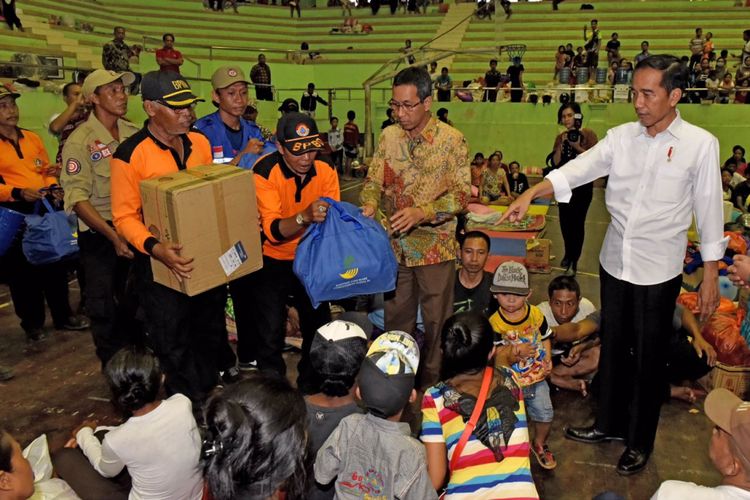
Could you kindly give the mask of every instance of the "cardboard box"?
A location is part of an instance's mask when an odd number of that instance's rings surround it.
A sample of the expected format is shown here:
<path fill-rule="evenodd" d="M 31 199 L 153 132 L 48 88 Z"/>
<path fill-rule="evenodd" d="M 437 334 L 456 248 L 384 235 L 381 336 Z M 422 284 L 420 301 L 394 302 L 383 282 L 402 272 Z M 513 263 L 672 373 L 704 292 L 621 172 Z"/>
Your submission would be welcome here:
<path fill-rule="evenodd" d="M 208 165 L 181 171 L 169 175 L 143 181 L 140 186 L 142 199 L 144 222 L 154 236 L 163 241 L 168 241 L 183 245 L 181 254 L 194 259 L 194 269 L 190 278 L 179 282 L 167 267 L 155 259 L 151 259 L 154 281 L 190 296 L 196 295 L 262 268 L 262 255 L 253 173 L 231 165 Z"/>
<path fill-rule="evenodd" d="M 530 239 L 526 241 L 526 260 L 525 260 L 527 271 L 534 273 L 551 273 L 550 256 L 551 240 L 547 239 Z"/>

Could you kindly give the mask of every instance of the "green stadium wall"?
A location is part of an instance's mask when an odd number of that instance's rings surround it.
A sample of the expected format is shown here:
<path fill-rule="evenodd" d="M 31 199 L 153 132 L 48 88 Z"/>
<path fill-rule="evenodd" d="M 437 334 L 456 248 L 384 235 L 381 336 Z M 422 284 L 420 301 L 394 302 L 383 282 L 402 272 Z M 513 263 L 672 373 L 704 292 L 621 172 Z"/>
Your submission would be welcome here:
<path fill-rule="evenodd" d="M 555 136 L 562 128 L 556 124 L 558 104 L 549 105 L 521 103 L 468 103 L 458 102 L 442 103 L 434 102 L 433 112 L 442 107 L 449 109 L 449 118 L 466 136 L 471 154 L 481 151 L 486 155 L 498 149 L 503 151 L 505 163 L 516 159 L 524 166 L 542 166 L 551 149 Z M 750 146 L 747 123 L 749 107 L 744 105 L 691 105 L 679 105 L 683 118 L 708 130 L 719 139 L 722 160 L 730 156 L 733 145 Z M 39 133 L 53 158 L 58 143 L 46 130 L 50 117 L 64 109 L 65 105 L 59 95 L 41 91 L 24 92 L 18 101 L 21 116 L 20 126 Z M 636 119 L 631 103 L 611 104 L 582 104 L 585 126 L 594 130 L 601 139 L 609 128 Z M 350 100 L 337 97 L 333 104 L 333 113 L 340 118 L 342 127 L 349 109 L 355 110 L 360 130 L 364 133 L 364 103 L 361 97 Z M 272 130 L 278 117 L 278 103 L 261 101 L 259 105 L 259 122 Z M 210 85 L 200 82 L 195 88 L 207 101 L 198 105 L 197 117 L 213 112 L 215 108 L 210 102 Z M 128 119 L 140 125 L 146 118 L 139 96 L 130 97 Z M 380 132 L 380 124 L 385 118 L 386 107 L 381 96 L 373 107 L 373 127 L 376 141 Z M 321 106 L 317 114 L 317 122 L 321 131 L 328 130 L 327 108 Z"/>

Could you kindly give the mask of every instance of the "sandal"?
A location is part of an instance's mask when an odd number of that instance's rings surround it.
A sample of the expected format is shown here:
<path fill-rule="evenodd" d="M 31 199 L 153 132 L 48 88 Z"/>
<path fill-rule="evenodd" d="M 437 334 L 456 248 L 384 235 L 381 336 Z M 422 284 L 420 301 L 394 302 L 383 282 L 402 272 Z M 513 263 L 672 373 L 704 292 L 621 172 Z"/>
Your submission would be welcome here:
<path fill-rule="evenodd" d="M 538 446 L 532 443 L 531 450 L 534 455 L 540 466 L 548 470 L 556 468 L 557 463 L 553 454 L 549 449 L 548 445 Z"/>

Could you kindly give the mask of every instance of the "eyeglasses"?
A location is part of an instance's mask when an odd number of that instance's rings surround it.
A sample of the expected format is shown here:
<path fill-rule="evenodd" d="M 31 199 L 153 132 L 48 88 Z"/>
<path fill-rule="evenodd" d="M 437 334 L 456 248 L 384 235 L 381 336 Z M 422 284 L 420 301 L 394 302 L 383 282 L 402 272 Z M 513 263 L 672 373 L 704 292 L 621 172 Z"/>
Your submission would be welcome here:
<path fill-rule="evenodd" d="M 416 103 L 412 104 L 406 103 L 401 103 L 394 100 L 390 100 L 388 104 L 391 109 L 396 112 L 402 109 L 406 112 L 411 112 L 424 102 L 424 100 L 420 100 Z"/>

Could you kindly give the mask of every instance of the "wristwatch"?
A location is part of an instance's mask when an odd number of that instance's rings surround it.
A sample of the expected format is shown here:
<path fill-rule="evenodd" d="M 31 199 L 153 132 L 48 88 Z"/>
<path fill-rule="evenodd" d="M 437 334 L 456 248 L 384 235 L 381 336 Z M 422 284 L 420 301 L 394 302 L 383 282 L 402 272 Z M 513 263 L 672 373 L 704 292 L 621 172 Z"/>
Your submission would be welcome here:
<path fill-rule="evenodd" d="M 305 226 L 305 221 L 303 216 L 302 213 L 298 213 L 295 219 L 295 222 L 300 226 Z"/>

